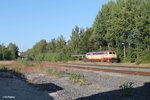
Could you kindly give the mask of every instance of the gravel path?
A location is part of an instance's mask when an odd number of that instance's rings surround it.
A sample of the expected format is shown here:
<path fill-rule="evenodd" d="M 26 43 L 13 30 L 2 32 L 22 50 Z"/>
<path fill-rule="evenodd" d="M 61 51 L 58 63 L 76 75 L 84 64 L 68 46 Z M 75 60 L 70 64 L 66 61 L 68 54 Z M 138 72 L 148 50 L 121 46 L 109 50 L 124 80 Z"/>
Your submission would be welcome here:
<path fill-rule="evenodd" d="M 100 98 L 103 100 L 122 100 L 120 99 L 127 100 L 149 100 L 150 96 L 150 94 L 146 94 L 149 93 L 150 93 L 150 89 L 149 87 L 147 88 L 146 86 L 146 90 L 142 90 L 142 92 L 140 95 L 136 95 L 141 91 L 136 91 L 139 89 L 137 88 L 143 87 L 147 82 L 149 86 L 150 84 L 150 77 L 140 76 L 124 75 L 112 73 L 103 72 L 99 72 L 95 73 L 96 72 L 81 71 L 77 70 L 73 70 L 71 71 L 67 71 L 67 73 L 76 73 L 84 75 L 85 77 L 91 84 L 83 86 L 80 86 L 76 84 L 72 84 L 69 79 L 68 77 L 56 78 L 58 77 L 51 77 L 47 75 L 41 74 L 40 77 L 38 73 L 27 74 L 27 78 L 33 82 L 34 83 L 44 83 L 44 82 L 48 83 L 52 83 L 64 89 L 48 94 L 50 95 L 56 100 L 64 100 L 81 99 L 88 100 L 86 99 L 92 100 L 90 99 L 99 100 Z M 134 82 L 134 88 L 136 88 L 135 91 L 134 95 L 131 97 L 126 98 L 122 96 L 119 90 L 119 86 L 125 82 Z"/>
<path fill-rule="evenodd" d="M 125 75 L 113 73 L 103 72 L 92 72 L 88 71 L 72 70 L 67 70 L 66 74 L 67 73 L 76 73 L 84 75 L 85 79 L 87 79 L 88 80 L 90 84 L 88 85 L 80 86 L 77 84 L 73 84 L 69 79 L 65 73 L 64 77 L 60 77 L 50 76 L 45 74 L 39 73 L 31 73 L 25 74 L 26 77 L 29 84 L 20 80 L 14 78 L 10 78 L 9 75 L 2 75 L 5 76 L 0 78 L 0 95 L 1 97 L 6 96 L 15 96 L 16 100 L 75 100 L 73 99 L 82 100 L 149 100 L 150 98 L 150 77 L 142 76 Z M 119 86 L 125 82 L 134 82 L 134 86 L 133 95 L 130 97 L 123 97 L 119 89 Z"/>

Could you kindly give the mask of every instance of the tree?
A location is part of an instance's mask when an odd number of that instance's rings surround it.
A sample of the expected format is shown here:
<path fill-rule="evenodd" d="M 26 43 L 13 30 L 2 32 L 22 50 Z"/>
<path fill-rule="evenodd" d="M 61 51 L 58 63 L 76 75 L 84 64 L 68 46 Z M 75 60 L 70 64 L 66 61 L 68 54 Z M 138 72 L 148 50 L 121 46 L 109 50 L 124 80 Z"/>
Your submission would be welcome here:
<path fill-rule="evenodd" d="M 54 38 L 52 39 L 51 40 L 47 45 L 46 48 L 47 49 L 47 53 L 54 53 L 56 50 L 56 39 Z"/>
<path fill-rule="evenodd" d="M 4 54 L 5 50 L 5 46 L 3 45 L 4 44 L 0 45 L 0 60 L 4 60 L 5 56 L 4 58 L 5 54 L 4 56 L 5 52 Z"/>
<path fill-rule="evenodd" d="M 63 52 L 63 51 L 66 47 L 66 42 L 63 36 L 62 35 L 60 36 L 56 39 L 56 52 Z"/>
<path fill-rule="evenodd" d="M 46 40 L 42 40 L 38 42 L 33 46 L 34 54 L 36 55 L 40 53 L 45 53 L 46 52 L 46 48 L 47 44 Z"/>
<path fill-rule="evenodd" d="M 10 58 L 12 61 L 13 59 L 17 59 L 18 56 L 18 47 L 16 46 L 16 44 L 13 44 L 13 43 L 9 43 L 9 45 L 7 46 L 7 49 L 8 51 L 7 52 L 10 52 Z M 6 57 L 9 58 L 9 57 Z M 8 56 L 9 56 L 9 55 Z"/>
<path fill-rule="evenodd" d="M 110 1 L 105 5 L 102 8 L 99 12 L 95 19 L 93 26 L 93 32 L 91 36 L 91 41 L 93 44 L 93 48 L 97 49 L 106 49 L 106 45 L 107 47 L 107 49 L 112 49 L 117 51 L 119 55 L 122 55 L 123 52 L 121 52 L 123 48 L 121 44 L 123 41 L 126 45 L 125 46 L 127 50 L 126 49 L 127 57 L 127 58 L 130 62 L 133 58 L 135 59 L 131 61 L 137 61 L 135 60 L 142 56 L 141 52 L 145 51 L 145 52 L 150 50 L 150 5 L 150 1 L 148 0 L 118 0 L 114 1 Z M 133 52 L 134 50 L 134 54 Z"/>
<path fill-rule="evenodd" d="M 93 46 L 92 45 L 90 39 L 91 34 L 93 30 L 91 29 L 93 28 L 87 28 L 85 32 L 84 29 L 80 29 L 80 34 L 79 32 L 80 37 L 79 46 L 80 54 L 84 54 L 90 51 L 92 51 Z"/>
<path fill-rule="evenodd" d="M 72 31 L 71 39 L 68 43 L 68 45 L 72 54 L 79 54 L 79 28 L 80 27 L 76 26 L 75 27 Z"/>
<path fill-rule="evenodd" d="M 72 29 L 71 38 L 66 42 L 63 36 L 57 37 L 59 38 L 53 39 L 49 42 L 48 43 L 44 40 L 42 40 L 35 45 L 30 51 L 30 55 L 33 57 L 38 55 L 37 59 L 48 59 L 51 61 L 61 61 L 65 59 L 71 59 L 71 55 L 82 54 L 84 54 L 90 51 L 103 50 L 109 49 L 114 50 L 117 52 L 119 58 L 124 61 L 133 62 L 150 62 L 149 60 L 150 56 L 150 22 L 150 0 L 110 0 L 107 4 L 103 5 L 102 9 L 100 10 L 96 16 L 95 20 L 92 27 L 85 30 L 76 26 Z M 126 58 L 123 57 L 124 53 L 123 51 L 125 46 L 126 52 Z M 145 60 L 141 61 L 140 60 L 141 58 Z M 121 44 L 124 43 L 124 45 Z M 144 55 L 147 54 L 146 56 Z"/>

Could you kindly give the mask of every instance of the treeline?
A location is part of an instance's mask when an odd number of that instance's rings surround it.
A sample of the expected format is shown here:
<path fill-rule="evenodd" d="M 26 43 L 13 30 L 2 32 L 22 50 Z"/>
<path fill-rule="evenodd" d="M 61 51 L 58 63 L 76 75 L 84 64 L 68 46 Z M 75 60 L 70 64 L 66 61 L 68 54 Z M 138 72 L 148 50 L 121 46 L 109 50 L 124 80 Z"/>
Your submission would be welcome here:
<path fill-rule="evenodd" d="M 71 55 L 80 54 L 84 54 L 90 51 L 104 50 L 109 49 L 116 51 L 118 55 L 118 58 L 125 62 L 149 63 L 150 61 L 150 0 L 114 0 L 116 1 L 111 0 L 105 5 L 103 5 L 102 9 L 99 11 L 91 28 L 83 29 L 76 26 L 72 31 L 71 37 L 69 41 L 66 41 L 63 36 L 58 37 L 57 39 L 53 39 L 48 42 L 44 40 L 42 40 L 34 45 L 33 48 L 29 49 L 26 53 L 27 57 L 35 60 L 39 60 L 58 61 L 70 60 L 72 59 Z M 125 49 L 125 56 L 124 53 L 124 47 Z"/>
<path fill-rule="evenodd" d="M 18 46 L 17 48 L 16 44 L 10 43 L 9 44 L 6 48 L 6 46 L 2 44 L 0 44 L 0 60 L 14 60 L 18 58 Z"/>
<path fill-rule="evenodd" d="M 33 47 L 33 48 L 28 50 L 25 55 L 26 57 L 26 58 L 34 60 L 43 61 L 43 60 L 48 61 L 66 61 L 75 59 L 71 56 L 74 55 L 81 54 L 85 54 L 86 52 L 91 51 L 92 46 L 91 48 L 89 45 L 89 37 L 91 33 L 92 29 L 90 28 L 86 30 L 88 31 L 83 31 L 85 30 L 76 26 L 72 31 L 71 40 L 67 41 L 65 39 L 63 36 L 61 36 L 55 39 L 55 38 L 48 42 L 46 40 L 42 40 L 36 43 Z"/>

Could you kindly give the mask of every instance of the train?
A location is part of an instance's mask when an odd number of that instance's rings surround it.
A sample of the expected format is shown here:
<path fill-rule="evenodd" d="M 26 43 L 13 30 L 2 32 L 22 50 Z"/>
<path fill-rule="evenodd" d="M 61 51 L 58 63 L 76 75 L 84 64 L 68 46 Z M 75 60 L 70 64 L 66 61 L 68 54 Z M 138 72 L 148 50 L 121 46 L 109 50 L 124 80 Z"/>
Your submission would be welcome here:
<path fill-rule="evenodd" d="M 90 52 L 86 53 L 85 57 L 90 61 L 96 61 L 109 62 L 117 62 L 115 63 L 119 62 L 119 58 L 118 60 L 117 55 L 113 50 L 103 50 L 105 51 L 100 51 Z"/>

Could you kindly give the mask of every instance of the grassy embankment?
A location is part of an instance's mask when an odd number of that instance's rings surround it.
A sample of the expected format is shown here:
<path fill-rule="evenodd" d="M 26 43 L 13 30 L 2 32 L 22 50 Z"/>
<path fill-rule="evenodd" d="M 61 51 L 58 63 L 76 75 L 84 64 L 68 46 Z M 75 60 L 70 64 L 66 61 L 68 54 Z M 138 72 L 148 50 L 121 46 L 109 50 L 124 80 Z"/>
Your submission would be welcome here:
<path fill-rule="evenodd" d="M 65 76 L 68 77 L 71 82 L 71 83 L 80 85 L 80 86 L 84 85 L 88 85 L 89 83 L 84 77 L 84 75 L 82 75 L 75 73 L 67 73 L 64 71 L 54 67 L 55 66 L 48 66 L 50 67 L 43 66 L 47 63 L 30 62 L 28 61 L 0 61 L 0 72 L 8 72 L 18 77 L 22 77 L 22 75 L 24 75 L 26 73 L 34 73 L 32 72 L 36 73 L 34 72 L 44 73 L 48 75 L 57 77 L 61 77 Z"/>

